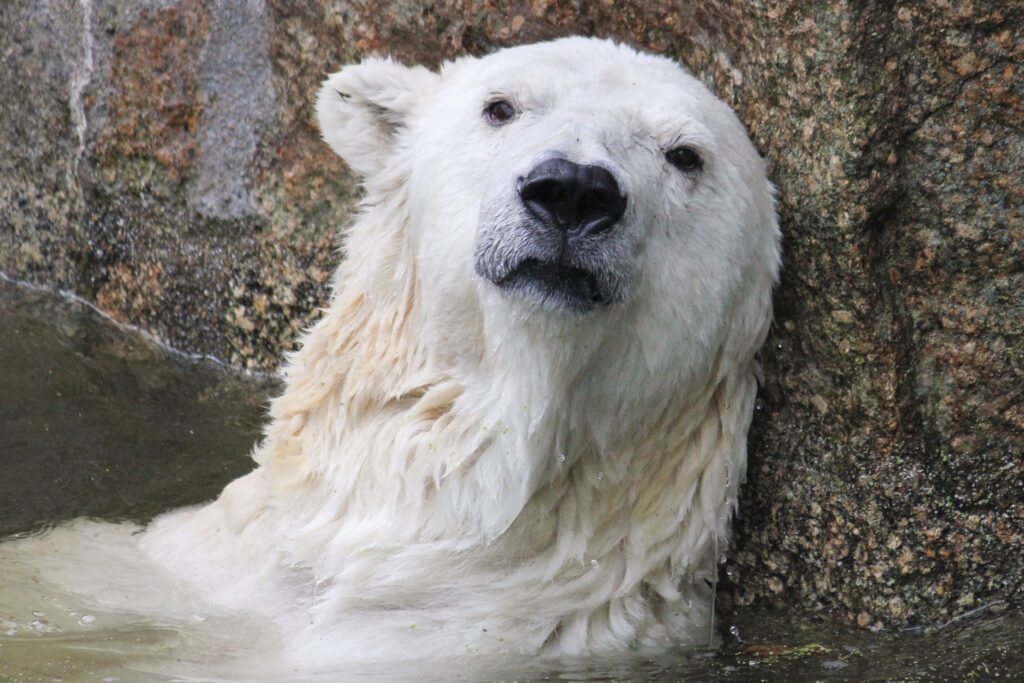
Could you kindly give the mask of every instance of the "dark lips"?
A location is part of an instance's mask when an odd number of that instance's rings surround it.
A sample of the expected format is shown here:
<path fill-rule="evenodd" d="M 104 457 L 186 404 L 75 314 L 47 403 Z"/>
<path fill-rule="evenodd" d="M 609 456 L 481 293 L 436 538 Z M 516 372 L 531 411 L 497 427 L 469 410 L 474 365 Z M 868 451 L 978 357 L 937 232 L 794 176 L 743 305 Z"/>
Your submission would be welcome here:
<path fill-rule="evenodd" d="M 543 262 L 535 259 L 526 259 L 506 276 L 496 283 L 502 289 L 544 299 L 564 306 L 573 311 L 581 313 L 588 312 L 609 302 L 602 292 L 594 275 L 581 269 L 556 263 Z"/>

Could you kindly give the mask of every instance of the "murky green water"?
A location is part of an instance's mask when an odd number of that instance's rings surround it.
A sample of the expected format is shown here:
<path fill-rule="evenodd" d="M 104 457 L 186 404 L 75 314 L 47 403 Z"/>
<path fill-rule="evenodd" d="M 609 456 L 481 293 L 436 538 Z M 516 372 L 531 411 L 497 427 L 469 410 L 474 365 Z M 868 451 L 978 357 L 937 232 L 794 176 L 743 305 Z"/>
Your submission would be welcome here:
<path fill-rule="evenodd" d="M 251 469 L 248 453 L 258 431 L 270 385 L 218 367 L 164 351 L 139 335 L 120 329 L 89 308 L 40 292 L 27 290 L 0 280 L 0 521 L 0 536 L 84 515 L 107 519 L 146 520 L 163 510 L 212 498 L 226 482 Z"/>
<path fill-rule="evenodd" d="M 138 335 L 116 327 L 86 306 L 0 281 L 0 536 L 36 530 L 76 517 L 144 521 L 163 510 L 208 499 L 251 466 L 247 454 L 257 434 L 271 381 L 252 378 L 163 350 Z M 590 681 L 763 680 L 1024 681 L 1024 612 L 1002 605 L 930 633 L 873 633 L 839 625 L 820 617 L 749 610 L 723 615 L 719 627 L 720 648 L 671 655 L 656 661 L 572 665 L 556 672 L 529 662 L 504 664 L 490 673 L 433 673 L 420 668 L 296 673 L 296 680 L 511 680 Z M 151 626 L 111 628 L 84 635 L 66 632 L 47 619 L 46 610 L 55 608 L 40 595 L 39 609 L 17 614 L 0 613 L 0 680 L 21 681 L 78 680 L 186 680 L 141 672 L 133 663 L 149 657 L 174 662 L 175 631 Z"/>

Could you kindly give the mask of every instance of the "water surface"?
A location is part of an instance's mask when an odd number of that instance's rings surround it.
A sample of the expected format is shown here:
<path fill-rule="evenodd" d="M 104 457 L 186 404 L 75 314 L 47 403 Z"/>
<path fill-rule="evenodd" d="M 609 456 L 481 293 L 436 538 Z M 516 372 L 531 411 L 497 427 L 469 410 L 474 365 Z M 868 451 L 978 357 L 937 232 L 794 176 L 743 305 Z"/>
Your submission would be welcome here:
<path fill-rule="evenodd" d="M 75 517 L 144 522 L 161 511 L 210 499 L 229 481 L 252 468 L 248 455 L 257 436 L 273 380 L 248 376 L 212 363 L 169 352 L 141 335 L 116 326 L 88 306 L 47 293 L 20 287 L 0 279 L 0 522 L 0 536 L 37 531 Z M 955 680 L 1024 680 L 1024 614 L 1015 606 L 996 606 L 935 631 L 874 633 L 834 623 L 824 617 L 748 609 L 722 615 L 717 633 L 718 647 L 670 654 L 658 661 L 578 662 L 558 667 L 514 660 L 487 667 L 472 661 L 450 663 L 443 673 L 432 667 L 402 665 L 374 670 L 295 672 L 295 680 L 362 680 L 674 681 L 869 680 L 916 681 Z M 161 624 L 117 625 L 70 629 L 62 625 L 91 617 L 55 603 L 53 596 L 28 594 L 6 613 L 0 602 L 0 681 L 88 680 L 119 681 L 209 680 L 191 671 L 174 671 L 175 650 L 184 636 Z M 158 660 L 172 673 L 154 673 L 146 663 Z M 219 679 L 251 679 L 220 672 Z M 0 565 L 0 593 L 5 569 Z"/>
<path fill-rule="evenodd" d="M 211 499 L 227 481 L 252 469 L 248 454 L 258 433 L 271 381 L 228 371 L 217 364 L 166 351 L 139 334 L 113 325 L 109 320 L 83 304 L 0 280 L 0 524 L 0 536 L 30 530 L 78 516 L 145 521 L 163 510 Z"/>

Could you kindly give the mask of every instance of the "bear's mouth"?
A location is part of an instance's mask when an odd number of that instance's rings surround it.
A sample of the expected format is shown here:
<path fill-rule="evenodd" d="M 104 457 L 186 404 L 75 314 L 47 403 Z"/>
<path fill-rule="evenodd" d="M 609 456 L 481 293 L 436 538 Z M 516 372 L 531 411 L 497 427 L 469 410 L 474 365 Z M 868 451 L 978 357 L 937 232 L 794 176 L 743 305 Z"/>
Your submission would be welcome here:
<path fill-rule="evenodd" d="M 611 300 L 603 293 L 595 274 L 582 269 L 554 262 L 547 262 L 532 258 L 527 258 L 496 283 L 503 290 L 554 303 L 579 313 L 584 313 L 608 304 Z"/>

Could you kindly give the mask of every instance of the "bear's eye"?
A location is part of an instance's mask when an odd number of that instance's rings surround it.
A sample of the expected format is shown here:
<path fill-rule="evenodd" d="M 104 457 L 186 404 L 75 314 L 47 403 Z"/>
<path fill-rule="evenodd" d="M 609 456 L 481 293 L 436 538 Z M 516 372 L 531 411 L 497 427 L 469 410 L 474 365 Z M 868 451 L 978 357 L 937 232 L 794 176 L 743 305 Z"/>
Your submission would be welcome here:
<path fill-rule="evenodd" d="M 699 171 L 703 166 L 703 161 L 698 153 L 690 147 L 681 146 L 669 150 L 666 154 L 666 159 L 674 166 L 684 172 L 690 172 Z"/>
<path fill-rule="evenodd" d="M 504 125 L 513 119 L 516 115 L 516 109 L 509 101 L 502 99 L 497 99 L 487 104 L 484 109 L 484 115 L 486 119 L 491 125 L 498 126 Z"/>

